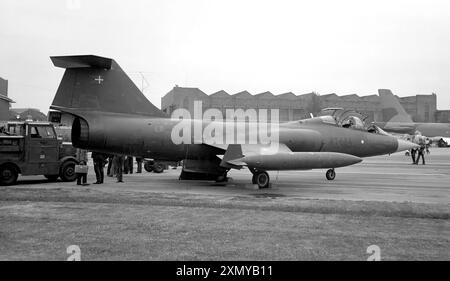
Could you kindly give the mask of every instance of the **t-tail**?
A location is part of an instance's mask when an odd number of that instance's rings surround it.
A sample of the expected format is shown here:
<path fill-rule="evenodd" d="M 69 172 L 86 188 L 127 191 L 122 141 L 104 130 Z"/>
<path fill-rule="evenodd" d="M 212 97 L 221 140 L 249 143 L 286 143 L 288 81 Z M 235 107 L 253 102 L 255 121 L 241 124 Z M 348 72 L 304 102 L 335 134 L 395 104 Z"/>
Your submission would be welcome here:
<path fill-rule="evenodd" d="M 406 112 L 396 96 L 394 96 L 390 89 L 379 89 L 378 92 L 381 99 L 381 104 L 383 116 L 383 122 L 395 122 L 414 123 L 410 116 Z"/>
<path fill-rule="evenodd" d="M 150 126 L 149 118 L 166 118 L 166 115 L 149 101 L 121 68 L 113 59 L 90 55 L 64 56 L 50 57 L 56 67 L 66 68 L 65 72 L 54 99 L 50 108 L 61 112 L 70 114 L 73 118 L 72 129 L 72 142 L 75 147 L 104 152 L 121 152 L 127 155 L 137 155 L 143 144 L 141 139 L 132 137 L 136 132 Z M 127 138 L 127 145 L 124 145 L 123 136 Z"/>
<path fill-rule="evenodd" d="M 121 68 L 113 59 L 90 55 L 83 55 L 79 56 L 61 56 L 51 57 L 53 64 L 57 67 L 66 68 L 65 72 L 54 99 L 50 108 L 68 112 L 92 111 L 131 114 L 159 117 L 165 117 L 164 113 L 151 103 L 149 101 Z"/>

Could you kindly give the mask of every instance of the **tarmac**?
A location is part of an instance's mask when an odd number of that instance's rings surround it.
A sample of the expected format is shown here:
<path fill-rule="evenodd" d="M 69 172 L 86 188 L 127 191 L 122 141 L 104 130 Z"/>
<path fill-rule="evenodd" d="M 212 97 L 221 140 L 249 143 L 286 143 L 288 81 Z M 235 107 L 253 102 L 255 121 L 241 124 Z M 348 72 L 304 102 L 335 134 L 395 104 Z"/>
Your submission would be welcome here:
<path fill-rule="evenodd" d="M 366 260 L 365 246 L 375 241 L 391 249 L 382 258 L 395 260 L 438 259 L 450 260 L 450 149 L 433 148 L 430 155 L 426 155 L 427 165 L 411 165 L 410 158 L 401 153 L 364 159 L 363 163 L 335 170 L 337 174 L 335 181 L 328 181 L 323 170 L 269 172 L 273 188 L 258 190 L 251 182 L 251 174 L 247 169 L 229 172 L 230 180 L 227 184 L 201 181 L 178 181 L 180 168 L 166 170 L 163 174 L 148 173 L 124 175 L 124 183 L 116 183 L 114 178 L 106 177 L 104 184 L 79 187 L 74 183 L 48 182 L 40 176 L 20 177 L 18 185 L 13 187 L 0 187 L 0 260 L 31 260 L 65 259 L 67 255 L 63 248 L 73 240 L 85 245 L 85 259 L 150 259 L 154 260 L 195 259 L 215 260 L 219 259 L 285 259 Z M 146 225 L 162 230 L 152 234 L 151 243 L 144 234 Z M 270 233 L 268 237 L 252 239 L 252 235 L 261 235 L 261 227 Z M 170 239 L 170 249 L 159 244 L 158 239 Z M 69 226 L 75 226 L 83 234 L 78 236 L 72 233 Z M 91 166 L 88 183 L 96 181 Z M 219 245 L 213 241 L 222 240 L 223 234 L 228 244 Z M 116 237 L 120 231 L 127 234 L 119 241 L 115 241 Z M 290 237 L 295 232 L 303 237 Z M 147 249 L 148 243 L 153 245 L 153 249 Z M 278 244 L 276 249 L 267 244 Z M 123 224 L 130 226 L 123 231 Z"/>

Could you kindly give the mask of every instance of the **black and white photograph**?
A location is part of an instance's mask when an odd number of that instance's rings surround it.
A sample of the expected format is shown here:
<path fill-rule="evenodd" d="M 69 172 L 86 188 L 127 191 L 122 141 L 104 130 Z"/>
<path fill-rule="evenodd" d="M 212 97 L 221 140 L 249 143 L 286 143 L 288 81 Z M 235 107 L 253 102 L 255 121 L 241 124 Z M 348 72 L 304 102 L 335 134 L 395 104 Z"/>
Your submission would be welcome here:
<path fill-rule="evenodd" d="M 280 263 L 306 261 L 450 261 L 450 2 L 442 0 L 316 1 L 270 0 L 0 0 L 0 261 L 147 261 L 169 263 L 171 268 L 158 267 L 169 278 L 183 280 L 269 280 L 280 272 Z"/>

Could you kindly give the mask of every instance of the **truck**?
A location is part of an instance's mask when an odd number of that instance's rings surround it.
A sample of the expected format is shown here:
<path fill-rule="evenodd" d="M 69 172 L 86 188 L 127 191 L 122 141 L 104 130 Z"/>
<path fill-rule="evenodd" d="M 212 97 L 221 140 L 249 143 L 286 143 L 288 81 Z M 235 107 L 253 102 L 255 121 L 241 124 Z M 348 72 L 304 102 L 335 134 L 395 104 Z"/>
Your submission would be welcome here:
<path fill-rule="evenodd" d="M 76 180 L 75 167 L 78 163 L 76 156 L 76 149 L 68 142 L 63 142 L 57 135 L 54 124 L 46 122 L 38 122 L 27 121 L 23 122 L 7 122 L 0 133 L 0 185 L 13 185 L 17 183 L 18 175 L 26 176 L 29 175 L 43 175 L 50 181 L 55 181 L 59 178 L 65 182 L 70 182 Z"/>

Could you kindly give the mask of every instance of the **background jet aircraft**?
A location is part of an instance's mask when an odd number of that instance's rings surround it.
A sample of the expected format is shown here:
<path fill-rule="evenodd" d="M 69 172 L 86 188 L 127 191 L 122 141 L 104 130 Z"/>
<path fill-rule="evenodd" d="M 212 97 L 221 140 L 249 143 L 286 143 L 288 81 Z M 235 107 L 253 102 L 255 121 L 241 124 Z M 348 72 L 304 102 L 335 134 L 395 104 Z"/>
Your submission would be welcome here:
<path fill-rule="evenodd" d="M 258 144 L 230 143 L 223 145 L 208 142 L 189 144 L 175 144 L 171 138 L 171 130 L 181 121 L 170 118 L 148 101 L 145 97 L 114 60 L 96 56 L 65 56 L 51 58 L 55 66 L 65 68 L 65 72 L 52 104 L 50 108 L 75 116 L 72 127 L 72 141 L 75 147 L 101 152 L 136 156 L 156 159 L 162 161 L 183 161 L 183 169 L 179 179 L 203 179 L 223 181 L 231 168 L 239 169 L 245 166 L 253 173 L 252 182 L 262 188 L 269 187 L 270 180 L 267 170 L 286 170 L 329 169 L 326 174 L 329 181 L 335 178 L 335 168 L 351 165 L 362 161 L 361 157 L 366 157 L 387 154 L 412 148 L 414 144 L 389 136 L 372 133 L 366 131 L 339 127 L 331 116 L 319 117 L 301 121 L 279 124 L 278 150 L 270 153 L 264 151 L 268 148 L 258 140 Z M 198 126 L 205 127 L 211 122 L 200 120 L 189 120 L 193 127 Z M 249 125 L 237 122 L 238 129 Z"/>
<path fill-rule="evenodd" d="M 441 139 L 449 143 L 450 139 L 450 123 L 419 123 L 413 122 L 412 118 L 408 115 L 400 103 L 397 97 L 388 89 L 379 89 L 378 91 L 381 98 L 381 103 L 383 110 L 383 115 L 385 122 L 375 122 L 376 125 L 388 132 L 402 134 L 417 135 L 418 133 L 433 140 L 434 142 L 438 142 Z"/>

